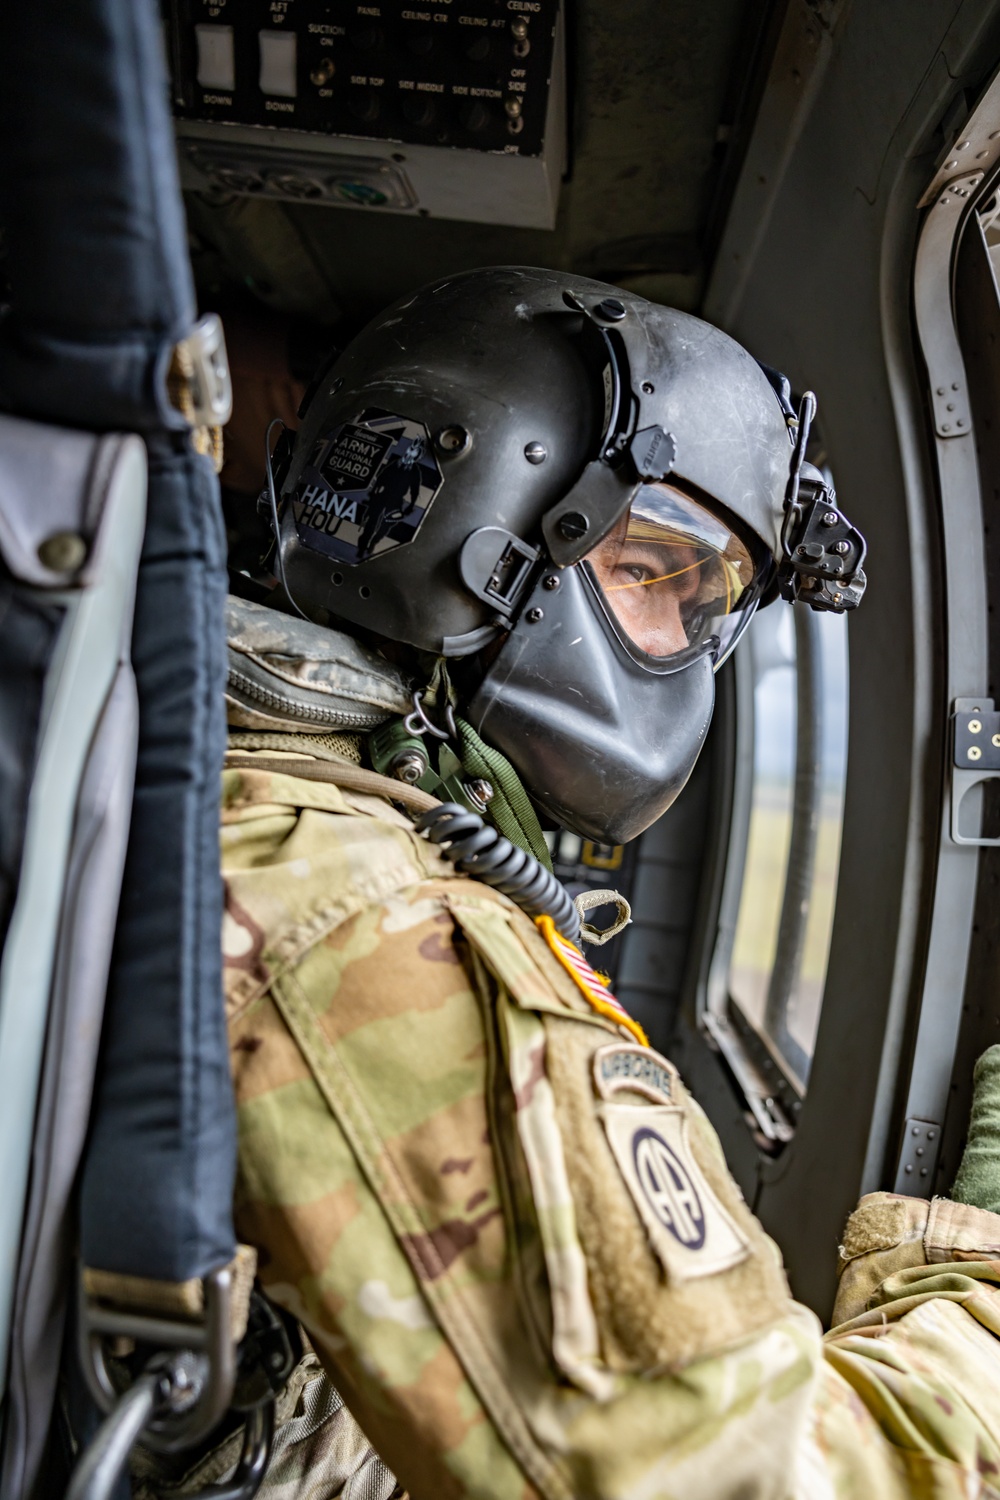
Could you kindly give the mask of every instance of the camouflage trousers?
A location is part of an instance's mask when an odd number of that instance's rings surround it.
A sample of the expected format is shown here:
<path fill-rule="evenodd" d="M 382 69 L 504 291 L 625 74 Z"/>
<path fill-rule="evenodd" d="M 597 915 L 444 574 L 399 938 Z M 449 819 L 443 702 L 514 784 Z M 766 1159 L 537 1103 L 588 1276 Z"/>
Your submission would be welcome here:
<path fill-rule="evenodd" d="M 670 1064 L 594 1008 L 534 925 L 505 899 L 460 876 L 382 799 L 263 770 L 226 771 L 222 842 L 227 901 L 223 939 L 240 1138 L 237 1216 L 240 1236 L 258 1247 L 264 1289 L 297 1317 L 368 1439 L 416 1500 L 458 1497 L 637 1500 L 1000 1495 L 1000 1218 L 984 1212 L 881 1195 L 861 1203 L 845 1234 L 837 1328 L 824 1340 L 816 1317 L 790 1299 L 777 1251 L 741 1200 L 709 1123 Z"/>

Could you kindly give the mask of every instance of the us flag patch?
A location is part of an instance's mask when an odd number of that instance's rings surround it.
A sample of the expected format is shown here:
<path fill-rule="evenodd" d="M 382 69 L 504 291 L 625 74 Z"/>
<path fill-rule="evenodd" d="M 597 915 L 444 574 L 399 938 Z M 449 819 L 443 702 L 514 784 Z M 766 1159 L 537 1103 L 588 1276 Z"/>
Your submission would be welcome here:
<path fill-rule="evenodd" d="M 541 915 L 535 919 L 535 923 L 555 957 L 570 976 L 596 1012 L 612 1020 L 631 1034 L 643 1047 L 649 1047 L 648 1039 L 642 1027 L 629 1015 L 608 986 L 607 981 L 592 968 L 579 950 L 559 933 L 551 916 Z"/>

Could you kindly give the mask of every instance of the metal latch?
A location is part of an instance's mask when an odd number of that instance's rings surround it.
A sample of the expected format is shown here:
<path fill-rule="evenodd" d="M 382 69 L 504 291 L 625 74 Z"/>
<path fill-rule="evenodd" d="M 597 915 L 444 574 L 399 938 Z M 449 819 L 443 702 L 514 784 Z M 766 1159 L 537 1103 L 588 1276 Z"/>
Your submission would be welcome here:
<path fill-rule="evenodd" d="M 772 1151 L 778 1150 L 794 1136 L 794 1123 L 787 1115 L 768 1080 L 755 1064 L 726 1016 L 707 1010 L 701 1018 L 704 1027 L 720 1052 L 762 1136 Z"/>
<path fill-rule="evenodd" d="M 175 347 L 175 365 L 187 387 L 186 398 L 176 403 L 192 427 L 223 427 L 232 415 L 232 384 L 222 322 L 217 314 L 209 313 L 202 316 L 190 334 Z"/>
<path fill-rule="evenodd" d="M 519 602 L 527 586 L 532 569 L 541 554 L 505 528 L 488 526 L 479 528 L 467 537 L 459 555 L 459 570 L 464 584 L 471 593 L 500 612 L 508 618 Z"/>
<path fill-rule="evenodd" d="M 982 825 L 982 791 L 976 792 L 985 783 L 1000 779 L 1000 713 L 995 710 L 993 699 L 985 697 L 959 698 L 954 701 L 952 720 L 952 760 L 951 839 L 959 845 L 991 847 L 1000 846 L 1000 836 L 987 837 L 962 831 L 962 825 L 979 829 Z"/>

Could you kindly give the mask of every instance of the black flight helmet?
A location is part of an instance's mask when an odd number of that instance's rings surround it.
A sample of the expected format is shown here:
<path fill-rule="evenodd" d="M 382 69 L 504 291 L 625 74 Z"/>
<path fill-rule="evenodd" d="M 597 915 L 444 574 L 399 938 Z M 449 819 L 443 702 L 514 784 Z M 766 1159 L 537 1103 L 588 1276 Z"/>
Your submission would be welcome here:
<path fill-rule="evenodd" d="M 729 337 L 697 318 L 586 278 L 538 269 L 493 267 L 440 280 L 386 309 L 348 346 L 320 383 L 306 411 L 281 483 L 280 547 L 283 576 L 291 599 L 313 618 L 345 621 L 428 654 L 485 663 L 461 708 L 476 730 L 511 760 L 538 804 L 561 824 L 595 840 L 618 843 L 635 837 L 670 805 L 690 775 L 708 728 L 714 701 L 713 677 L 790 555 L 788 494 L 795 425 L 785 386 Z M 801 531 L 803 503 L 796 483 L 795 518 Z"/>

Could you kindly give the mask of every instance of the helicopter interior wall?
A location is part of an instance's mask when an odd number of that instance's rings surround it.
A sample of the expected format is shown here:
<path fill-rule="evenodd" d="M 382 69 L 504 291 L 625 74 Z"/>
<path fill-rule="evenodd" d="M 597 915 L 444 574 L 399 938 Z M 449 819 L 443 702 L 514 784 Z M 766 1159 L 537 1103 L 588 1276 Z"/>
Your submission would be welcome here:
<path fill-rule="evenodd" d="M 942 1148 L 942 1181 L 947 1182 L 958 1168 L 970 1110 L 974 1063 L 983 1050 L 997 1041 L 1000 1030 L 1000 1006 L 997 1001 L 1000 972 L 1000 848 L 981 849 L 969 965 L 966 981 L 962 1026 L 953 1064 L 948 1114 Z M 1000 495 L 1000 430 L 994 416 L 1000 405 L 1000 352 L 997 348 L 995 329 L 983 315 L 984 308 L 997 305 L 996 275 L 982 241 L 974 232 L 964 238 L 956 271 L 956 316 L 972 397 L 984 497 Z M 1000 695 L 1000 619 L 994 607 L 989 618 L 989 694 L 995 701 Z M 1000 528 L 984 517 L 983 538 L 987 575 L 992 580 L 1000 579 Z M 995 801 L 989 810 L 983 831 L 995 838 L 1000 832 L 1000 815 Z"/>
<path fill-rule="evenodd" d="M 938 563 L 936 497 L 928 451 L 922 367 L 912 335 L 911 300 L 919 202 L 954 135 L 1000 56 L 998 6 L 882 1 L 844 11 L 807 120 L 793 119 L 749 268 L 727 258 L 725 242 L 705 297 L 705 312 L 753 348 L 764 348 L 800 390 L 807 383 L 818 392 L 829 459 L 841 498 L 868 537 L 874 582 L 863 611 L 850 621 L 850 716 L 849 767 L 836 916 L 813 1072 L 793 1142 L 773 1161 L 747 1149 L 745 1125 L 719 1085 L 716 1065 L 701 1045 L 689 1014 L 683 1060 L 715 1118 L 732 1164 L 767 1228 L 780 1239 L 796 1293 L 826 1314 L 834 1289 L 834 1250 L 841 1225 L 860 1193 L 892 1185 L 911 1055 L 914 1018 L 922 993 L 932 883 L 937 859 L 948 707 L 941 690 L 945 639 L 945 606 Z M 966 956 L 956 942 L 952 984 L 963 983 Z"/>

